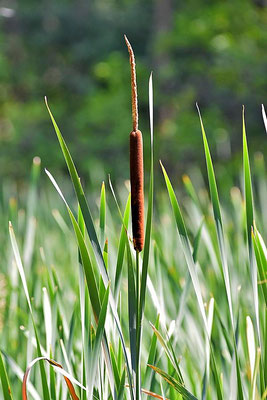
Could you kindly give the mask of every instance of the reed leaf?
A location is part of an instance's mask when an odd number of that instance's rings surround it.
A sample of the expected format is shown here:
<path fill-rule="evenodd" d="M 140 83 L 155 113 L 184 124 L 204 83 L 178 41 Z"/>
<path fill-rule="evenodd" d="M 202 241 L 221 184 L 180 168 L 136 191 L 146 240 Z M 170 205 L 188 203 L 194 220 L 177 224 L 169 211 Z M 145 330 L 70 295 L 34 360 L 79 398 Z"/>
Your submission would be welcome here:
<path fill-rule="evenodd" d="M 264 126 L 267 134 L 267 119 L 265 109 L 263 103 L 262 105 L 262 114 L 264 125 Z"/>
<path fill-rule="evenodd" d="M 223 271 L 223 275 L 227 298 L 230 315 L 233 339 L 234 343 L 235 358 L 238 390 L 238 398 L 241 400 L 244 398 L 243 393 L 241 378 L 240 368 L 234 334 L 234 320 L 232 300 L 230 281 L 228 265 L 226 253 L 223 226 L 218 193 L 216 180 L 211 156 L 207 139 L 199 108 L 197 104 L 197 110 L 198 110 L 201 128 L 204 147 L 208 176 L 211 200 L 212 204 L 217 236 L 218 243 L 220 252 L 221 260 Z"/>
<path fill-rule="evenodd" d="M 100 242 L 103 247 L 105 240 L 105 231 L 106 213 L 106 199 L 105 184 L 106 183 L 102 182 L 100 200 L 100 219 L 99 217 L 100 223 Z"/>
<path fill-rule="evenodd" d="M 130 194 L 129 194 L 125 208 L 124 214 L 122 220 L 122 225 L 120 235 L 118 248 L 118 252 L 116 266 L 115 281 L 114 294 L 117 304 L 120 286 L 124 256 L 125 251 L 125 247 L 127 239 L 127 232 L 129 221 L 130 211 L 131 201 Z"/>
<path fill-rule="evenodd" d="M 245 201 L 246 215 L 247 235 L 249 255 L 251 277 L 253 293 L 254 307 L 256 319 L 257 327 L 257 334 L 259 343 L 261 343 L 260 332 L 259 305 L 258 298 L 257 271 L 257 269 L 254 251 L 253 250 L 253 245 L 251 231 L 253 227 L 254 217 L 254 213 L 253 198 L 250 165 L 246 135 L 245 118 L 245 111 L 243 106 L 242 116 L 243 136 L 243 165 L 244 181 Z"/>
<path fill-rule="evenodd" d="M 148 207 L 146 223 L 145 240 L 144 244 L 143 257 L 141 277 L 140 294 L 139 300 L 137 297 L 138 307 L 137 305 L 138 310 L 137 327 L 136 326 L 137 332 L 137 359 L 138 369 L 140 372 L 141 366 L 140 367 L 141 357 L 142 328 L 143 324 L 142 323 L 144 312 L 147 283 L 148 270 L 149 262 L 150 246 L 152 230 L 153 207 L 154 185 L 154 165 L 153 142 L 153 83 L 152 72 L 149 79 L 149 105 L 150 127 L 150 182 L 149 186 Z"/>
<path fill-rule="evenodd" d="M 180 394 L 182 395 L 185 400 L 198 400 L 195 396 L 186 389 L 181 383 L 176 380 L 171 376 L 159 368 L 155 367 L 156 366 L 149 365 L 149 367 L 150 367 L 157 373 L 167 382 Z"/>
<path fill-rule="evenodd" d="M 100 354 L 101 347 L 100 347 L 102 340 L 104 336 L 104 329 L 106 318 L 108 305 L 109 291 L 109 285 L 104 296 L 99 317 L 96 333 L 91 360 L 90 363 L 90 381 L 88 382 L 89 390 L 89 399 L 91 400 L 93 396 L 93 391 L 95 380 L 98 365 Z"/>
<path fill-rule="evenodd" d="M 1 351 L 0 352 L 0 376 L 2 384 L 3 393 L 4 397 L 4 400 L 12 400 L 13 398 L 10 385 L 6 370 Z"/>
<path fill-rule="evenodd" d="M 23 286 L 24 291 L 28 305 L 33 326 L 37 345 L 37 351 L 38 357 L 42 357 L 42 353 L 39 339 L 34 319 L 32 307 L 28 290 L 25 274 L 23 266 L 15 235 L 11 222 L 9 222 L 9 231 L 11 242 L 12 247 L 16 263 L 21 279 Z M 46 373 L 43 362 L 40 362 L 40 369 L 44 400 L 50 400 L 50 396 L 48 386 L 47 380 Z"/>
<path fill-rule="evenodd" d="M 51 365 L 52 365 L 57 372 L 63 375 L 64 378 L 68 388 L 70 396 L 71 396 L 72 400 L 79 400 L 78 396 L 77 396 L 74 388 L 72 382 L 76 384 L 82 388 L 82 389 L 86 390 L 86 388 L 81 385 L 77 380 L 66 371 L 63 368 L 60 364 L 46 357 L 39 357 L 35 359 L 34 359 L 28 366 L 24 375 L 22 389 L 22 400 L 26 400 L 28 399 L 27 392 L 27 382 L 30 371 L 33 366 L 38 362 L 43 361 L 41 362 L 46 361 Z"/>

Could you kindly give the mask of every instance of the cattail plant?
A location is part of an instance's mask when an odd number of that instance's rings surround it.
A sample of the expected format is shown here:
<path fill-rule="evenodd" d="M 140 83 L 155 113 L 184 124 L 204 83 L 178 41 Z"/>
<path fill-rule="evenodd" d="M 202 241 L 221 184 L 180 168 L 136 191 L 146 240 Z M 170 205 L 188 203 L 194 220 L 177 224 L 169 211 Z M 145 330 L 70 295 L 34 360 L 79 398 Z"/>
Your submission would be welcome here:
<path fill-rule="evenodd" d="M 135 59 L 132 48 L 126 36 L 124 35 L 130 58 L 131 76 L 131 88 L 132 110 L 132 115 L 133 129 L 130 134 L 130 171 L 131 193 L 132 230 L 133 234 L 133 244 L 136 251 L 136 280 L 135 284 L 136 318 L 137 335 L 133 351 L 135 354 L 135 365 L 132 366 L 135 373 L 135 400 L 139 400 L 141 396 L 140 356 L 140 341 L 141 337 L 139 334 L 139 315 L 140 311 L 139 306 L 139 289 L 140 285 L 139 258 L 139 253 L 143 250 L 144 242 L 144 200 L 143 177 L 143 143 L 142 134 L 138 127 L 138 113 L 137 90 L 136 78 Z"/>
<path fill-rule="evenodd" d="M 129 51 L 131 71 L 131 88 L 132 110 L 132 115 L 133 129 L 130 134 L 130 171 L 131 193 L 132 228 L 134 249 L 139 252 L 142 251 L 144 243 L 144 201 L 143 178 L 143 144 L 142 133 L 138 128 L 138 113 L 137 90 L 136 78 L 135 59 L 131 45 L 126 36 L 124 36 Z"/>

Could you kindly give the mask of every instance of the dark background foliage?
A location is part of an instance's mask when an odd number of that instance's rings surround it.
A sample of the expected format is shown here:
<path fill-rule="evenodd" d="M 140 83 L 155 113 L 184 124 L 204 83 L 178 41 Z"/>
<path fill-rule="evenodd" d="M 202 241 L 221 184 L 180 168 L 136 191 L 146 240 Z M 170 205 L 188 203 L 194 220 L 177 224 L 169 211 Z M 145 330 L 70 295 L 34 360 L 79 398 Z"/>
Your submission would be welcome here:
<path fill-rule="evenodd" d="M 266 151 L 266 141 L 260 107 L 266 100 L 267 42 L 267 1 L 238 0 L 232 1 L 210 0 L 201 1 L 195 0 L 179 1 L 169 0 L 94 0 L 44 0 L 0 0 L 0 45 L 0 175 L 22 179 L 27 176 L 32 157 L 39 154 L 44 165 L 55 171 L 64 170 L 64 165 L 43 100 L 47 94 L 50 106 L 77 162 L 80 171 L 85 177 L 89 173 L 102 180 L 110 172 L 114 178 L 128 178 L 128 135 L 131 129 L 130 86 L 130 74 L 127 51 L 123 38 L 125 32 L 133 46 L 136 55 L 140 116 L 140 127 L 144 134 L 146 150 L 149 144 L 148 107 L 148 80 L 151 69 L 154 73 L 156 158 L 162 158 L 172 174 L 183 172 L 193 165 L 203 165 L 200 128 L 195 103 L 199 103 L 214 157 L 220 166 L 233 169 L 241 151 L 241 114 L 242 104 L 246 105 L 246 115 L 248 139 L 251 151 Z"/>

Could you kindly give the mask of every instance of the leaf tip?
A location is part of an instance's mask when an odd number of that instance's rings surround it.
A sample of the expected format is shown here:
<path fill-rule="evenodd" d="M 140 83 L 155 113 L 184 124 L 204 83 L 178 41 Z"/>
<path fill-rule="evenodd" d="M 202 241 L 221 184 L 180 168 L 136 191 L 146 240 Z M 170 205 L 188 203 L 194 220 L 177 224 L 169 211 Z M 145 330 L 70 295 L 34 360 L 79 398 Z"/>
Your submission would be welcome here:
<path fill-rule="evenodd" d="M 243 132 L 245 129 L 245 107 L 246 106 L 242 105 L 242 113 L 243 127 Z"/>
<path fill-rule="evenodd" d="M 204 136 L 205 136 L 204 126 L 203 123 L 201 114 L 200 109 L 197 102 L 196 101 L 196 106 L 200 121 L 201 129 Z"/>

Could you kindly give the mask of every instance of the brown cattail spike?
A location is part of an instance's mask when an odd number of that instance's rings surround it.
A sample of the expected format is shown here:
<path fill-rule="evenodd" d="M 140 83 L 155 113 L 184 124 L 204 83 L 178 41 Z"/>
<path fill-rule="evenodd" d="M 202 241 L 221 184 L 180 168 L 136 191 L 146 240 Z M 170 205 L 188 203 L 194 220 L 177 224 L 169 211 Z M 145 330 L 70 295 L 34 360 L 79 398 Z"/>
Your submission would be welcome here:
<path fill-rule="evenodd" d="M 133 130 L 130 134 L 130 170 L 131 192 L 131 203 L 132 219 L 133 241 L 134 247 L 136 251 L 142 251 L 144 244 L 144 201 L 143 180 L 144 182 L 143 173 L 143 142 L 141 130 L 138 130 L 138 113 L 137 94 L 136 75 L 134 54 L 131 46 L 126 36 L 124 36 L 128 49 L 130 58 L 131 74 L 132 111 Z"/>
<path fill-rule="evenodd" d="M 140 130 L 130 132 L 130 170 L 131 192 L 131 203 L 132 219 L 133 241 L 135 250 L 142 251 L 144 243 L 144 203 L 143 180 L 143 145 L 142 134 Z"/>

